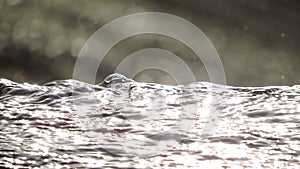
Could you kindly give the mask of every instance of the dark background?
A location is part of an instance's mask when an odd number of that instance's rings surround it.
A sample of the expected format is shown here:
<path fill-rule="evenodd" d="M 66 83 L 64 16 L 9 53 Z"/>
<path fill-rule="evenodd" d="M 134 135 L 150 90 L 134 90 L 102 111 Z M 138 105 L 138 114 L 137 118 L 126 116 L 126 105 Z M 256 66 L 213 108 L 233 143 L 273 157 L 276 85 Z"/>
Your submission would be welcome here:
<path fill-rule="evenodd" d="M 107 23 L 122 16 L 138 12 L 153 11 L 173 14 L 188 20 L 200 28 L 209 38 L 217 50 L 223 63 L 228 84 L 237 86 L 291 85 L 300 83 L 299 73 L 300 53 L 300 2 L 296 0 L 190 0 L 186 1 L 180 0 L 96 0 L 92 1 L 82 0 L 0 0 L 0 77 L 19 82 L 42 83 L 59 79 L 72 79 L 74 64 L 81 48 L 85 41 L 97 30 Z M 172 51 L 185 60 L 196 74 L 198 81 L 209 81 L 208 77 L 202 64 L 186 46 L 170 38 L 154 35 L 140 35 L 123 41 L 110 51 L 99 68 L 97 82 L 101 81 L 107 75 L 113 73 L 116 65 L 129 54 L 138 50 L 150 47 L 157 47 Z M 166 83 L 171 83 L 165 75 L 155 72 L 150 73 L 146 71 L 138 76 L 136 80 Z"/>

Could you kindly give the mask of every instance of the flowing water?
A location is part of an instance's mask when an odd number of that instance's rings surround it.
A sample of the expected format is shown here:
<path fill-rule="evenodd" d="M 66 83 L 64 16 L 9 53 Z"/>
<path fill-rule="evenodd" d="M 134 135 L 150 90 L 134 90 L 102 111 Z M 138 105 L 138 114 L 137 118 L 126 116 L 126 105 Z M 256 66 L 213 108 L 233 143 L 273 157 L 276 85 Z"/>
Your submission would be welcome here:
<path fill-rule="evenodd" d="M 256 87 L 246 88 L 225 86 L 202 82 L 195 83 L 183 86 L 169 86 L 151 83 L 139 83 L 117 74 L 113 74 L 106 78 L 104 82 L 98 85 L 93 85 L 73 80 L 54 81 L 44 85 L 20 84 L 4 79 L 0 79 L 0 167 L 5 168 L 149 168 L 283 168 L 300 168 L 300 86 Z"/>

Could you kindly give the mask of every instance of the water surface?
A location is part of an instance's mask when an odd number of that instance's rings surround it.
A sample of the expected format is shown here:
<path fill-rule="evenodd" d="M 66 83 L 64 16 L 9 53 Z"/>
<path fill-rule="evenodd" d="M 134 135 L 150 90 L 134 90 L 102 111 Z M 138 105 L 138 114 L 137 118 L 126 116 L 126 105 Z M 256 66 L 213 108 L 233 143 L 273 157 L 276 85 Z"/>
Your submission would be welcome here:
<path fill-rule="evenodd" d="M 4 79 L 0 79 L 0 166 L 8 168 L 161 168 L 299 168 L 300 142 L 300 86 L 251 87 L 247 88 L 218 85 L 204 82 L 199 82 L 184 86 L 168 86 L 151 83 L 139 83 L 118 74 L 114 74 L 106 78 L 104 82 L 98 85 L 93 85 L 73 80 L 54 81 L 43 85 L 26 84 L 20 84 Z"/>

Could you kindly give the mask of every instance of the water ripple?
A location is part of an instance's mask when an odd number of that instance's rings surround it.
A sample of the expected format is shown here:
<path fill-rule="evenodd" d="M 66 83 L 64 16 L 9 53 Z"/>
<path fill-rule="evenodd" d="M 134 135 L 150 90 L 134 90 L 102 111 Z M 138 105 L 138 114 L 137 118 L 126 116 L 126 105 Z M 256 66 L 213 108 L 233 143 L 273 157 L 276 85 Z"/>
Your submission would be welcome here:
<path fill-rule="evenodd" d="M 199 82 L 184 86 L 168 86 L 151 83 L 139 83 L 118 74 L 109 75 L 100 85 L 93 85 L 73 80 L 63 80 L 50 82 L 44 85 L 20 84 L 4 79 L 0 79 L 0 167 L 9 168 L 150 168 L 234 168 L 238 167 L 247 168 L 299 168 L 300 142 L 300 112 L 300 85 L 292 86 L 249 87 L 245 88 L 218 85 L 204 82 Z M 205 133 L 208 124 L 214 124 L 218 126 L 212 133 Z M 148 156 L 140 156 L 137 151 L 156 152 Z M 78 113 L 79 108 L 82 114 Z"/>

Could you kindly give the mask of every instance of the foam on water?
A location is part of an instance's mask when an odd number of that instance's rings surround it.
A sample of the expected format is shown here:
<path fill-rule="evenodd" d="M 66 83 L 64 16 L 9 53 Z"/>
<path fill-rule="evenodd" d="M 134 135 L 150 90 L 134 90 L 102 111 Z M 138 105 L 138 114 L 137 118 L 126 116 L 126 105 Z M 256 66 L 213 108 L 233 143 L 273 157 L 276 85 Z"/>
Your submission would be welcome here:
<path fill-rule="evenodd" d="M 44 85 L 20 84 L 4 79 L 0 79 L 0 166 L 8 168 L 29 168 L 33 167 L 48 168 L 189 168 L 233 168 L 237 167 L 248 168 L 299 168 L 300 142 L 300 112 L 300 86 L 251 87 L 245 88 L 218 85 L 204 82 L 199 82 L 184 86 L 168 86 L 151 83 L 139 83 L 118 74 L 108 76 L 100 85 L 93 85 L 73 80 L 54 81 Z"/>

